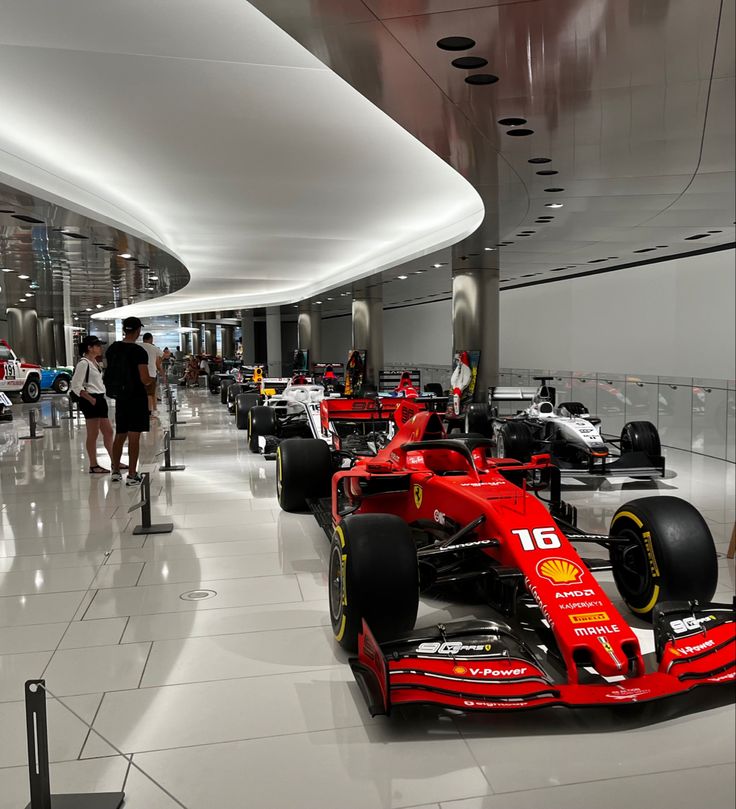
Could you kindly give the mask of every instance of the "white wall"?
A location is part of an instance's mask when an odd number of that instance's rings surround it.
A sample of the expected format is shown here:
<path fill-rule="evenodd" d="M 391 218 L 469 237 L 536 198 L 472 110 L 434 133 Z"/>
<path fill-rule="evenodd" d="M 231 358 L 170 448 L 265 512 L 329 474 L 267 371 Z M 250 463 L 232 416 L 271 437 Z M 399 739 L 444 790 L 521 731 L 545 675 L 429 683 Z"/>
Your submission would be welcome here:
<path fill-rule="evenodd" d="M 622 372 L 668 376 L 733 379 L 736 360 L 736 318 L 735 251 L 727 250 L 602 274 L 502 292 L 500 300 L 501 336 L 501 366 L 519 368 L 551 368 L 571 370 Z"/>
<path fill-rule="evenodd" d="M 450 365 L 452 361 L 452 304 L 450 299 L 436 302 L 391 309 L 384 309 L 384 362 L 388 364 L 423 365 Z"/>

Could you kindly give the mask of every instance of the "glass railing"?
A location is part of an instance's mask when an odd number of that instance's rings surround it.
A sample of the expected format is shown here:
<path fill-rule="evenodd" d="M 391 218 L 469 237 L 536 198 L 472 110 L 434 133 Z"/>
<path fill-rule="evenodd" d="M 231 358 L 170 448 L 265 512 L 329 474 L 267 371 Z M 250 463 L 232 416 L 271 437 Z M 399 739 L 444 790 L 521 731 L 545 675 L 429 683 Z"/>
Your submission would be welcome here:
<path fill-rule="evenodd" d="M 600 372 L 578 372 L 549 369 L 519 369 L 501 368 L 499 374 L 499 386 L 536 386 L 535 376 L 553 377 L 549 384 L 556 388 L 556 402 L 577 401 L 585 405 L 589 412 L 601 418 L 603 431 L 607 434 L 618 434 L 625 423 L 631 421 L 650 421 L 658 428 L 662 445 L 736 463 L 736 380 L 666 377 Z M 422 384 L 437 382 L 448 388 L 451 369 L 449 365 L 411 365 L 422 372 Z M 513 412 L 523 405 L 508 404 L 502 412 Z M 391 363 L 391 368 L 402 367 Z"/>

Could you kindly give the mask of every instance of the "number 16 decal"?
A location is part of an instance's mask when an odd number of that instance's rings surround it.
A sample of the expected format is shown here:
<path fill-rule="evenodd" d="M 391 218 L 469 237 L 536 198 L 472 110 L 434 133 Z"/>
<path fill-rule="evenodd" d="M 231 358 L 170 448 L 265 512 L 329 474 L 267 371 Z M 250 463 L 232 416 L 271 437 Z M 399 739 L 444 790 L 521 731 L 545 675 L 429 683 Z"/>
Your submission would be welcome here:
<path fill-rule="evenodd" d="M 559 548 L 561 543 L 554 527 L 543 527 L 541 528 L 536 528 L 531 531 L 527 529 L 517 529 L 510 531 L 519 537 L 523 550 L 528 551 L 533 551 L 537 549 L 544 550 Z"/>

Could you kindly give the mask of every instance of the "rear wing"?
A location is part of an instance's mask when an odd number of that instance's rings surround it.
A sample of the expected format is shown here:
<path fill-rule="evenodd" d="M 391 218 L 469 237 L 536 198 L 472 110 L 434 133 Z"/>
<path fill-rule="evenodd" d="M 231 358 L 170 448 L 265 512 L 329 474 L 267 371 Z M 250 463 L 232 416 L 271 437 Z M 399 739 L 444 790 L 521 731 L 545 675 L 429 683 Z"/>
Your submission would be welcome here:
<path fill-rule="evenodd" d="M 378 387 L 379 391 L 386 391 L 395 390 L 398 386 L 404 373 L 409 373 L 412 385 L 417 391 L 421 391 L 421 371 L 418 369 L 409 369 L 387 370 L 379 370 L 379 383 Z"/>

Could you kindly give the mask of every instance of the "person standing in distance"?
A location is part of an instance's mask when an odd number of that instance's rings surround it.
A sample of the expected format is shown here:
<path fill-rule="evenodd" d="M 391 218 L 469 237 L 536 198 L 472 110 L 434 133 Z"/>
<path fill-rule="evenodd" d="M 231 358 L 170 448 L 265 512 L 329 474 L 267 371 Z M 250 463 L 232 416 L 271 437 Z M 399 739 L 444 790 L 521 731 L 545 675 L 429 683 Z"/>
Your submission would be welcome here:
<path fill-rule="evenodd" d="M 87 435 L 86 440 L 86 448 L 89 459 L 89 474 L 106 474 L 110 471 L 97 463 L 97 435 L 102 434 L 103 443 L 111 459 L 112 458 L 113 432 L 108 416 L 108 409 L 102 375 L 98 360 L 102 355 L 103 343 L 94 334 L 83 338 L 80 344 L 81 359 L 78 363 L 72 376 L 70 388 L 76 397 L 80 408 L 85 418 Z"/>
<path fill-rule="evenodd" d="M 150 429 L 147 388 L 153 383 L 148 371 L 149 357 L 144 348 L 136 343 L 143 325 L 137 317 L 127 317 L 122 323 L 124 335 L 123 340 L 112 343 L 106 351 L 107 367 L 104 378 L 105 385 L 108 395 L 116 400 L 115 424 L 116 433 L 113 445 L 112 470 L 111 481 L 116 482 L 122 481 L 120 461 L 124 444 L 128 440 L 129 467 L 126 486 L 139 486 L 143 478 L 137 471 L 140 443 L 140 434 Z"/>
<path fill-rule="evenodd" d="M 162 358 L 163 352 L 153 342 L 153 338 L 152 333 L 148 332 L 143 335 L 143 347 L 148 356 L 148 372 L 153 381 L 148 388 L 148 401 L 149 413 L 157 418 L 156 405 L 157 397 L 156 392 L 157 380 L 162 378 L 163 372 Z"/>

